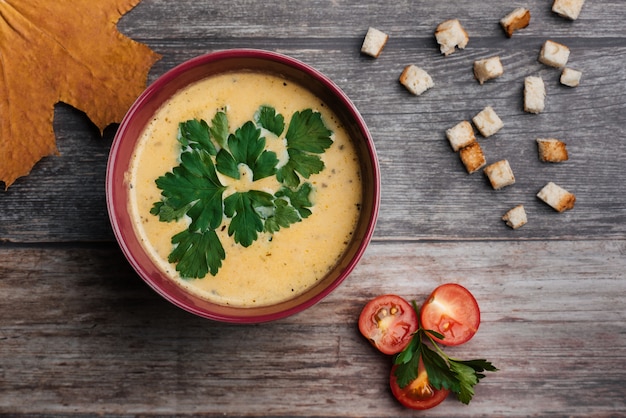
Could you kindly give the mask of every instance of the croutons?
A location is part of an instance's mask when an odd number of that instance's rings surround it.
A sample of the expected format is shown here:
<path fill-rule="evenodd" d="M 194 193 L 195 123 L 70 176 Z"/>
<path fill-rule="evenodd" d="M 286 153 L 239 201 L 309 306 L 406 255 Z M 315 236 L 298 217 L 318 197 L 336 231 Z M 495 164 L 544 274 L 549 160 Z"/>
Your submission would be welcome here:
<path fill-rule="evenodd" d="M 490 58 L 482 59 L 475 61 L 473 68 L 475 77 L 481 85 L 486 81 L 492 79 L 499 77 L 503 74 L 504 70 L 499 56 L 495 56 Z"/>
<path fill-rule="evenodd" d="M 440 48 L 441 53 L 447 56 L 453 53 L 457 47 L 460 49 L 464 49 L 467 45 L 469 41 L 469 36 L 458 19 L 450 19 L 439 24 L 436 29 L 435 36 Z"/>
<path fill-rule="evenodd" d="M 525 28 L 529 25 L 531 17 L 530 11 L 525 8 L 516 8 L 511 12 L 500 20 L 500 23 L 506 34 L 509 38 L 513 36 L 514 31 Z"/>
<path fill-rule="evenodd" d="M 562 212 L 573 208 L 575 204 L 576 199 L 575 195 L 552 182 L 548 182 L 537 194 L 538 198 L 543 201 L 557 211 Z"/>
<path fill-rule="evenodd" d="M 498 190 L 515 183 L 515 178 L 509 163 L 508 160 L 505 159 L 491 164 L 484 168 L 484 172 L 488 178 L 494 190 Z"/>
<path fill-rule="evenodd" d="M 472 118 L 472 122 L 473 122 L 477 129 L 483 137 L 488 137 L 498 132 L 504 125 L 502 121 L 491 106 L 487 106 L 480 112 Z"/>
<path fill-rule="evenodd" d="M 361 47 L 361 52 L 372 57 L 377 58 L 381 53 L 388 40 L 389 36 L 385 33 L 375 28 L 370 27 L 367 32 Z"/>
<path fill-rule="evenodd" d="M 465 147 L 466 147 L 476 141 L 476 139 L 472 125 L 467 121 L 462 121 L 453 127 L 446 130 L 446 135 L 452 147 L 452 149 L 456 152 Z"/>
<path fill-rule="evenodd" d="M 576 20 L 580 13 L 584 3 L 584 0 L 554 0 L 552 8 L 552 11 L 556 13 L 562 17 L 572 20 Z"/>
<path fill-rule="evenodd" d="M 400 83 L 405 86 L 408 91 L 415 95 L 420 95 L 427 90 L 433 87 L 434 83 L 430 75 L 424 70 L 414 65 L 407 65 L 405 68 L 399 78 Z"/>
<path fill-rule="evenodd" d="M 583 72 L 566 67 L 562 71 L 560 78 L 560 83 L 566 86 L 571 87 L 575 87 L 580 84 L 580 80 Z"/>
<path fill-rule="evenodd" d="M 558 68 L 562 68 L 566 65 L 569 58 L 570 52 L 569 48 L 562 44 L 549 40 L 547 40 L 542 47 L 538 60 L 542 63 L 546 65 Z"/>
<path fill-rule="evenodd" d="M 502 216 L 502 220 L 506 222 L 506 225 L 513 229 L 517 229 L 526 224 L 527 222 L 527 216 L 523 205 L 520 204 L 516 206 L 508 211 Z"/>
<path fill-rule="evenodd" d="M 540 113 L 544 110 L 546 93 L 543 79 L 539 76 L 527 76 L 524 81 L 524 110 L 527 112 L 536 114 Z"/>
<path fill-rule="evenodd" d="M 486 160 L 483 152 L 478 142 L 474 142 L 463 148 L 459 152 L 461 160 L 465 166 L 468 173 L 471 174 L 477 171 L 481 168 L 485 166 Z"/>
<path fill-rule="evenodd" d="M 565 143 L 557 139 L 553 138 L 539 138 L 536 140 L 538 147 L 538 151 L 539 159 L 543 162 L 562 162 L 568 160 L 568 154 Z"/>

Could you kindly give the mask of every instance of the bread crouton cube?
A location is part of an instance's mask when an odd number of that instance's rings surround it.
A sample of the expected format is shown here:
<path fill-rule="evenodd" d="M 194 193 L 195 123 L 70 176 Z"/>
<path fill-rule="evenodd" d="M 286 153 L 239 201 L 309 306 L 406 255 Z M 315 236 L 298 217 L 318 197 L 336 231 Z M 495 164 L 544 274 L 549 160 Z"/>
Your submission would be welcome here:
<path fill-rule="evenodd" d="M 503 74 L 504 70 L 499 56 L 495 56 L 490 58 L 482 59 L 475 61 L 473 67 L 474 75 L 478 82 L 482 85 L 485 81 L 499 77 Z"/>
<path fill-rule="evenodd" d="M 361 52 L 372 57 L 377 58 L 381 53 L 388 40 L 389 36 L 385 33 L 375 28 L 370 27 L 367 32 L 361 47 Z"/>
<path fill-rule="evenodd" d="M 414 65 L 407 65 L 405 68 L 399 78 L 400 83 L 410 92 L 415 95 L 420 95 L 435 85 L 430 75 L 424 70 Z"/>
<path fill-rule="evenodd" d="M 575 87 L 580 84 L 580 80 L 582 76 L 582 72 L 571 68 L 566 67 L 563 70 L 560 77 L 560 83 L 566 86 L 571 87 Z"/>
<path fill-rule="evenodd" d="M 502 121 L 491 106 L 487 106 L 480 112 L 472 118 L 472 120 L 477 129 L 483 137 L 488 137 L 498 132 L 504 125 Z"/>
<path fill-rule="evenodd" d="M 528 26 L 531 19 L 531 15 L 529 9 L 519 7 L 515 9 L 500 20 L 500 23 L 505 32 L 506 36 L 510 38 L 516 30 L 522 29 Z"/>
<path fill-rule="evenodd" d="M 502 216 L 502 220 L 505 221 L 506 225 L 513 229 L 517 229 L 526 224 L 527 222 L 527 215 L 523 205 L 520 204 L 516 206 L 508 211 Z"/>
<path fill-rule="evenodd" d="M 460 157 L 468 173 L 471 174 L 477 171 L 481 168 L 485 166 L 486 160 L 483 152 L 478 142 L 474 142 L 469 145 L 461 149 L 459 152 Z"/>
<path fill-rule="evenodd" d="M 560 162 L 568 160 L 568 154 L 565 143 L 557 139 L 553 138 L 538 138 L 536 141 L 538 146 L 538 150 L 539 158 L 542 162 Z"/>
<path fill-rule="evenodd" d="M 556 13 L 560 16 L 570 20 L 576 20 L 579 16 L 585 0 L 554 0 L 552 7 L 552 11 Z"/>
<path fill-rule="evenodd" d="M 449 142 L 455 152 L 477 141 L 476 139 L 472 125 L 467 121 L 462 121 L 457 124 L 453 127 L 446 130 L 446 135 Z"/>
<path fill-rule="evenodd" d="M 548 182 L 537 194 L 538 198 L 543 201 L 557 211 L 562 212 L 573 208 L 575 204 L 576 199 L 575 195 L 569 192 L 568 191 L 552 182 Z"/>
<path fill-rule="evenodd" d="M 469 36 L 458 19 L 451 19 L 443 22 L 438 25 L 435 32 L 435 36 L 440 48 L 441 53 L 447 56 L 451 54 L 455 51 L 455 48 L 464 49 L 467 45 L 469 41 Z"/>
<path fill-rule="evenodd" d="M 561 68 L 565 66 L 569 58 L 570 53 L 570 49 L 566 46 L 562 44 L 549 40 L 547 40 L 542 47 L 539 57 L 539 61 L 544 64 L 552 67 Z"/>
<path fill-rule="evenodd" d="M 515 183 L 515 178 L 509 163 L 508 160 L 505 159 L 491 164 L 484 168 L 484 172 L 488 178 L 494 190 L 498 190 Z"/>
<path fill-rule="evenodd" d="M 545 107 L 545 100 L 546 94 L 544 80 L 539 76 L 527 76 L 524 81 L 524 110 L 527 112 L 537 114 L 542 112 Z"/>

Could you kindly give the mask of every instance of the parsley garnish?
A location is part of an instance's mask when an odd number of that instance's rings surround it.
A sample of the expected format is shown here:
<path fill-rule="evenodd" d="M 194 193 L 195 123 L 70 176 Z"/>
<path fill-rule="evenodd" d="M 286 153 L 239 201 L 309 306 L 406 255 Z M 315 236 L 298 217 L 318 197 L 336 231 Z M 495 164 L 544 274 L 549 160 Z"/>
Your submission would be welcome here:
<path fill-rule="evenodd" d="M 484 359 L 469 360 L 467 361 L 451 358 L 442 350 L 432 338 L 431 334 L 443 340 L 444 336 L 432 330 L 424 330 L 421 325 L 406 348 L 395 356 L 394 363 L 398 366 L 395 371 L 397 382 L 400 387 L 405 387 L 417 378 L 419 357 L 421 357 L 431 385 L 437 389 L 445 388 L 456 394 L 459 400 L 465 404 L 469 404 L 474 394 L 474 386 L 485 376 L 482 372 L 489 371 L 494 372 L 498 370 L 492 363 Z M 433 348 L 426 344 L 427 340 Z M 414 303 L 414 309 L 418 310 Z"/>
<path fill-rule="evenodd" d="M 180 164 L 155 180 L 156 184 L 161 191 L 161 200 L 154 203 L 150 212 L 165 223 L 187 218 L 190 226 L 172 237 L 173 249 L 168 258 L 183 278 L 203 278 L 209 273 L 215 276 L 227 254 L 215 230 L 228 225 L 228 234 L 237 243 L 245 247 L 252 245 L 262 233 L 273 234 L 310 216 L 313 203 L 310 199 L 313 187 L 306 179 L 325 168 L 320 155 L 332 145 L 331 132 L 324 124 L 319 113 L 309 109 L 294 113 L 285 132 L 284 117 L 269 106 L 261 106 L 250 121 L 230 132 L 227 114 L 223 111 L 217 112 L 210 123 L 196 119 L 180 122 L 178 138 L 181 147 Z M 252 182 L 275 175 L 281 186 L 275 193 L 251 188 L 245 191 L 234 191 L 220 181 L 220 175 L 239 180 L 241 166 L 245 166 L 252 174 Z M 264 132 L 273 134 L 276 138 L 270 139 L 285 141 L 288 160 L 281 165 L 275 152 L 267 150 Z"/>

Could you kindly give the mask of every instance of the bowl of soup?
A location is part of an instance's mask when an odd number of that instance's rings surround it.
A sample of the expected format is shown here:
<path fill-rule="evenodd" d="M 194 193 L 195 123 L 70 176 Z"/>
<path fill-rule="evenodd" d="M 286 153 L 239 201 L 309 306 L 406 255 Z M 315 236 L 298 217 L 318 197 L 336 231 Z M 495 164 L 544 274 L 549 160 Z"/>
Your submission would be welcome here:
<path fill-rule="evenodd" d="M 285 55 L 264 50 L 239 49 L 213 52 L 182 63 L 155 80 L 133 104 L 119 126 L 111 148 L 106 175 L 107 207 L 114 235 L 130 265 L 149 286 L 171 303 L 196 315 L 217 321 L 237 323 L 257 323 L 281 319 L 311 307 L 333 291 L 349 276 L 361 258 L 374 232 L 380 199 L 380 179 L 378 162 L 371 134 L 354 104 L 333 81 L 306 63 Z"/>

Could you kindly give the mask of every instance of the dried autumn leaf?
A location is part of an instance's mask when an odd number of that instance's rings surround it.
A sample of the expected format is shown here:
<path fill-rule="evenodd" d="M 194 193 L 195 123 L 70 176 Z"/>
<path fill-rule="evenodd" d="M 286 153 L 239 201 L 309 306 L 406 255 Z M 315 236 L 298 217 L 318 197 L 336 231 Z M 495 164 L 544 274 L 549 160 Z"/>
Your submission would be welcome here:
<path fill-rule="evenodd" d="M 130 106 L 145 87 L 149 69 L 161 57 L 146 46 L 124 36 L 116 29 L 118 20 L 141 0 L 1 0 L 0 5 L 0 179 L 7 189 L 18 177 L 26 175 L 41 158 L 58 153 L 53 128 L 54 104 L 63 102 L 83 111 L 102 132 L 109 124 L 120 121 Z"/>

